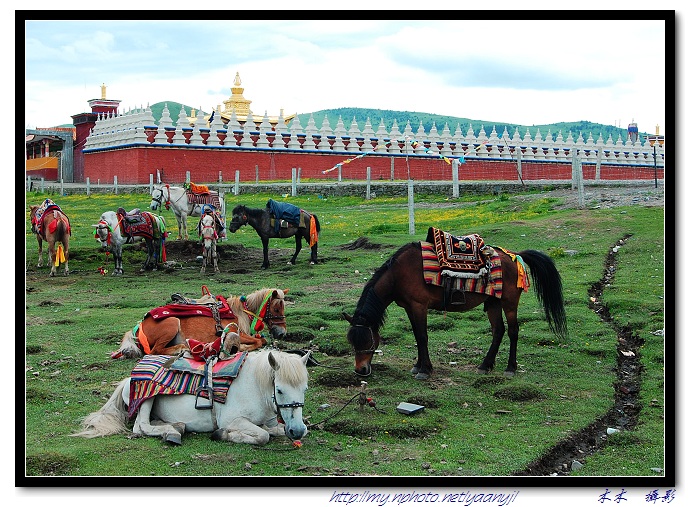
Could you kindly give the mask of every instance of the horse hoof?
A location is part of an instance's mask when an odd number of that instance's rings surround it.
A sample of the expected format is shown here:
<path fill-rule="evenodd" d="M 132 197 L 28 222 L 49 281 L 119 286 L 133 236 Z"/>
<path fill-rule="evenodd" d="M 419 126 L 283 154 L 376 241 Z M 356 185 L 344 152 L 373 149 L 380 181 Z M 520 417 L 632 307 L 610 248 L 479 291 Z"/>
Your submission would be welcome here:
<path fill-rule="evenodd" d="M 515 372 L 513 371 L 505 371 L 504 374 L 505 377 L 509 378 L 513 378 L 515 376 Z"/>
<path fill-rule="evenodd" d="M 430 375 L 426 373 L 420 373 L 422 372 L 415 374 L 415 379 L 418 380 L 426 380 L 430 378 Z"/>
<path fill-rule="evenodd" d="M 176 445 L 180 445 L 182 444 L 181 439 L 181 435 L 177 434 L 166 434 L 164 437 L 164 441 L 168 443 L 171 443 Z"/>
<path fill-rule="evenodd" d="M 413 366 L 410 371 L 410 373 L 415 374 L 417 374 L 419 372 L 419 368 L 417 366 Z"/>
<path fill-rule="evenodd" d="M 481 368 L 477 368 L 477 372 L 478 374 L 482 374 L 484 375 L 488 374 L 490 370 L 488 369 Z"/>

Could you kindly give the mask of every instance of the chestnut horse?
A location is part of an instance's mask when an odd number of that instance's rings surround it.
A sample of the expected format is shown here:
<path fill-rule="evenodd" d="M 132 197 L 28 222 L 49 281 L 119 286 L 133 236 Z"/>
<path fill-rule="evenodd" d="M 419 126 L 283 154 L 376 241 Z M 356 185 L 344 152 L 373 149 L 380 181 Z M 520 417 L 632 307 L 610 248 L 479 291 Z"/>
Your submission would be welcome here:
<path fill-rule="evenodd" d="M 519 274 L 518 259 L 496 246 L 495 251 L 499 256 L 502 273 L 502 293 L 500 298 L 483 293 L 464 291 L 460 303 L 451 300 L 443 286 L 430 284 L 425 281 L 421 242 L 413 242 L 403 246 L 375 272 L 364 288 L 353 315 L 343 313 L 343 317 L 351 324 L 346 337 L 355 350 L 355 373 L 365 376 L 371 374 L 371 359 L 381 340 L 379 332 L 385 320 L 386 308 L 394 302 L 405 310 L 410 321 L 417 345 L 418 354 L 411 371 L 417 379 L 428 379 L 433 369 L 428 350 L 427 310 L 462 312 L 470 310 L 482 304 L 491 325 L 493 341 L 478 370 L 481 374 L 493 370 L 497 353 L 506 329 L 501 312 L 505 313 L 510 344 L 506 376 L 513 376 L 517 369 L 516 353 L 518 338 L 518 303 L 524 288 L 518 284 Z M 516 253 L 529 267 L 536 296 L 545 311 L 545 317 L 551 331 L 561 339 L 567 336 L 566 318 L 563 299 L 561 278 L 551 258 L 542 252 L 531 249 Z"/>
<path fill-rule="evenodd" d="M 68 217 L 62 211 L 52 200 L 47 199 L 40 205 L 30 205 L 30 217 L 32 226 L 32 230 L 36 235 L 38 246 L 38 260 L 37 267 L 42 267 L 43 259 L 43 241 L 48 242 L 49 252 L 49 258 L 51 266 L 50 276 L 55 276 L 57 268 L 60 262 L 64 263 L 64 274 L 69 275 L 68 261 L 69 259 L 69 240 L 71 233 L 71 229 Z"/>
<path fill-rule="evenodd" d="M 220 335 L 221 330 L 234 323 L 241 338 L 240 351 L 256 350 L 266 344 L 266 339 L 258 334 L 265 328 L 275 340 L 285 335 L 286 329 L 284 298 L 287 290 L 269 288 L 256 291 L 246 296 L 228 296 L 226 300 L 232 312 L 231 316 L 220 316 L 217 322 L 213 315 L 170 316 L 155 320 L 150 310 L 134 328 L 124 334 L 119 349 L 111 354 L 111 358 L 141 358 L 145 354 L 154 354 L 173 355 L 189 349 L 187 339 L 208 343 L 214 342 Z M 197 305 L 201 308 L 205 305 Z"/>

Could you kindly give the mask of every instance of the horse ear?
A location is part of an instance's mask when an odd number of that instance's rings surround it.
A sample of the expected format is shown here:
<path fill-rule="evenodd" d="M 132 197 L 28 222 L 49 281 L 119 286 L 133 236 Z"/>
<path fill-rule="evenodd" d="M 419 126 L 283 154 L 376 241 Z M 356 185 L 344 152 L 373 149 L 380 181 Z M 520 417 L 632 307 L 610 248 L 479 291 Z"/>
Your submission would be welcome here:
<path fill-rule="evenodd" d="M 342 315 L 345 320 L 352 325 L 352 316 L 351 316 L 344 312 L 342 312 Z"/>
<path fill-rule="evenodd" d="M 285 288 L 287 289 L 283 289 L 283 293 L 286 294 L 288 293 L 289 289 Z"/>
<path fill-rule="evenodd" d="M 307 365 L 312 352 L 310 349 L 302 358 L 302 362 L 303 362 L 305 366 Z"/>
<path fill-rule="evenodd" d="M 272 351 L 269 351 L 268 357 L 269 363 L 271 367 L 274 371 L 278 371 L 280 367 L 275 358 L 273 355 Z"/>

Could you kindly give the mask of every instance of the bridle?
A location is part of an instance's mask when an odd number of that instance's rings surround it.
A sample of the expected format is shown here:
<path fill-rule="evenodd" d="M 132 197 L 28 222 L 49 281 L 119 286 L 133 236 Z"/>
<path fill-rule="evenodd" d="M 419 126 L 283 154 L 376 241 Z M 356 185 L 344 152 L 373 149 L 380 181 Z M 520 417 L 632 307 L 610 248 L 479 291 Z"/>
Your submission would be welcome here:
<path fill-rule="evenodd" d="M 372 327 L 360 324 L 353 324 L 352 327 L 358 327 L 368 329 L 370 333 L 370 349 L 355 350 L 355 354 L 374 354 L 376 350 L 375 347 L 375 343 L 373 331 Z"/>
<path fill-rule="evenodd" d="M 275 375 L 274 373 L 273 382 L 273 391 L 272 400 L 275 407 L 276 418 L 276 422 L 284 424 L 285 420 L 282 415 L 281 410 L 286 408 L 293 409 L 305 407 L 303 402 L 295 402 L 280 404 L 277 400 L 277 395 L 275 381 Z M 286 431 L 286 435 L 290 440 L 294 441 Z"/>
<path fill-rule="evenodd" d="M 240 217 L 240 220 L 235 220 L 236 216 L 240 216 L 238 215 L 233 215 L 233 218 L 230 223 L 231 226 L 235 226 L 238 228 L 247 224 L 248 222 L 248 218 L 246 213 L 242 213 Z"/>
<path fill-rule="evenodd" d="M 170 187 L 167 183 L 159 188 L 154 189 L 160 191 L 160 196 L 157 198 L 152 196 L 152 201 L 157 202 L 159 207 L 165 206 L 166 210 L 169 210 L 171 205 L 171 198 Z M 168 193 L 168 197 L 163 205 L 163 201 L 164 195 L 163 188 L 167 189 Z M 184 192 L 181 196 L 176 199 L 175 204 L 184 196 Z"/>
<path fill-rule="evenodd" d="M 202 239 L 207 240 L 212 240 L 217 239 L 217 234 L 215 228 L 215 222 L 211 216 L 212 220 L 211 225 L 207 224 L 203 224 L 203 219 L 207 216 L 211 215 L 205 215 L 202 218 L 202 222 L 201 233 Z M 212 232 L 208 235 L 208 230 Z"/>
<path fill-rule="evenodd" d="M 251 325 L 251 329 L 255 332 L 262 330 L 264 322 L 268 325 L 269 330 L 275 326 L 281 324 L 285 324 L 285 315 L 274 315 L 271 311 L 271 303 L 274 299 L 271 292 L 264 299 L 256 314 L 247 308 L 246 298 L 242 301 L 243 307 L 243 311 L 254 318 Z M 261 329 L 257 329 L 260 323 L 262 324 Z"/>
<path fill-rule="evenodd" d="M 107 245 L 110 245 L 112 241 L 112 234 L 114 230 L 121 224 L 119 219 L 117 223 L 113 229 L 108 222 L 102 219 L 101 219 L 96 226 L 94 232 L 95 237 L 102 242 L 105 241 Z M 107 237 L 103 238 L 100 231 L 104 231 L 102 230 L 107 230 Z"/>

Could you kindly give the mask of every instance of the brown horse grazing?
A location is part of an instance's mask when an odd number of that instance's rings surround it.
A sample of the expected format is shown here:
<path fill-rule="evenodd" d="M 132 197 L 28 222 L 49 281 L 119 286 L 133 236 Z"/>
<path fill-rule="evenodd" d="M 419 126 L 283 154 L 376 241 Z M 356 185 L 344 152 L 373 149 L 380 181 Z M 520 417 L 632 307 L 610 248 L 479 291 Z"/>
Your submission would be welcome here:
<path fill-rule="evenodd" d="M 502 293 L 500 298 L 484 293 L 472 292 L 468 290 L 449 294 L 443 286 L 426 283 L 421 242 L 413 242 L 403 246 L 375 272 L 364 288 L 353 315 L 342 314 L 351 325 L 346 336 L 355 351 L 355 373 L 365 376 L 371 374 L 371 359 L 381 340 L 379 331 L 385 320 L 386 309 L 393 302 L 406 310 L 417 343 L 418 355 L 411 371 L 417 379 L 427 379 L 433 370 L 428 350 L 427 313 L 429 309 L 443 311 L 464 312 L 483 304 L 491 325 L 493 339 L 490 348 L 478 369 L 479 373 L 486 373 L 494 368 L 496 356 L 506 328 L 501 313 L 505 314 L 510 342 L 508 364 L 504 375 L 513 377 L 517 368 L 516 352 L 518 339 L 518 323 L 517 314 L 520 295 L 529 284 L 528 274 L 518 272 L 524 269 L 519 261 L 524 261 L 529 268 L 538 301 L 542 304 L 550 330 L 562 339 L 567 336 L 566 318 L 563 299 L 561 278 L 551 258 L 542 252 L 529 249 L 512 255 L 495 246 L 494 252 L 499 256 L 502 273 Z"/>
<path fill-rule="evenodd" d="M 222 310 L 218 311 L 218 321 L 212 313 L 203 314 L 202 310 L 205 305 L 195 304 L 173 305 L 178 310 L 188 307 L 198 315 L 175 315 L 174 308 L 170 306 L 162 307 L 149 311 L 137 325 L 123 336 L 119 349 L 111 354 L 111 358 L 141 358 L 145 354 L 173 355 L 189 349 L 187 339 L 205 343 L 211 343 L 218 339 L 223 329 L 234 322 L 241 339 L 240 351 L 256 350 L 266 344 L 266 339 L 258 334 L 265 326 L 275 340 L 285 335 L 286 327 L 284 297 L 288 290 L 274 289 L 262 289 L 246 296 L 232 296 L 218 299 L 226 302 L 231 312 L 226 314 Z M 167 311 L 171 316 L 164 316 Z"/>
<path fill-rule="evenodd" d="M 49 248 L 49 258 L 51 266 L 50 276 L 55 276 L 57 268 L 60 262 L 64 263 L 64 271 L 65 275 L 69 274 L 68 262 L 69 258 L 69 239 L 71 235 L 71 229 L 68 217 L 62 211 L 52 200 L 47 199 L 40 205 L 30 205 L 30 217 L 33 231 L 36 235 L 38 246 L 38 260 L 37 267 L 42 267 L 43 259 L 43 241 L 47 241 Z"/>

